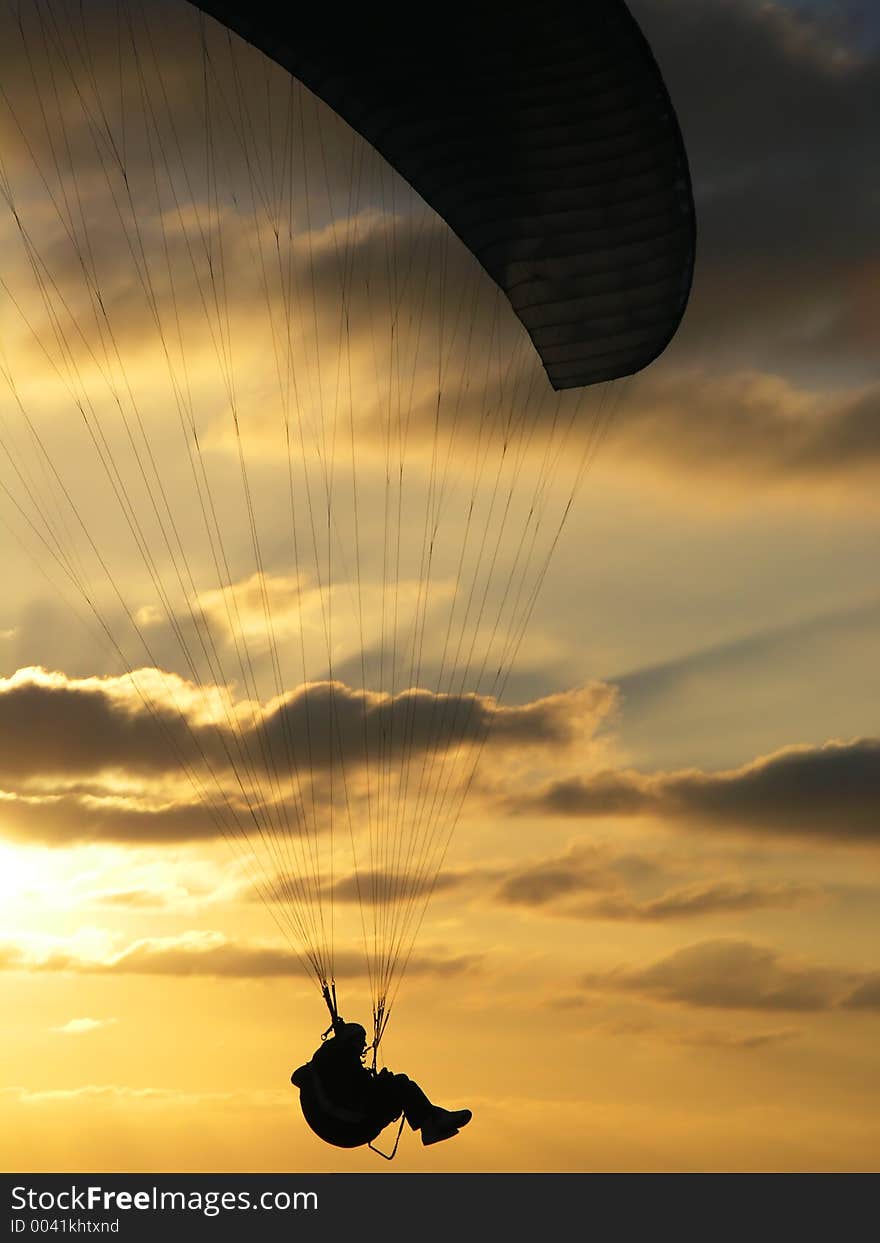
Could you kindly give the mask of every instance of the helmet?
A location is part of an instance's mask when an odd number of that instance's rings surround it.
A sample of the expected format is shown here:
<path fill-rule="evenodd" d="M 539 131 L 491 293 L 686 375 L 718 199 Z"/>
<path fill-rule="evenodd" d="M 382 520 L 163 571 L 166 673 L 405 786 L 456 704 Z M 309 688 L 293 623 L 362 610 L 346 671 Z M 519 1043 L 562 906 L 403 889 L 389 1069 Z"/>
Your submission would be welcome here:
<path fill-rule="evenodd" d="M 366 1049 L 366 1031 L 362 1025 L 355 1023 L 342 1023 L 338 1029 L 335 1038 L 344 1042 L 361 1053 Z"/>

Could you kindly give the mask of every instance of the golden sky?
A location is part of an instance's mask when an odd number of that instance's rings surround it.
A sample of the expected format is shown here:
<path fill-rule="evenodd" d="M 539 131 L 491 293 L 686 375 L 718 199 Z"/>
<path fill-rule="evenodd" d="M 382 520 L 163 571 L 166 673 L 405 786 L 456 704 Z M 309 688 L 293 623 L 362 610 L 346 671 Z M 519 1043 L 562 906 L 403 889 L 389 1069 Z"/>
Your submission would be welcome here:
<path fill-rule="evenodd" d="M 466 1132 L 427 1150 L 407 1133 L 393 1170 L 865 1170 L 875 1168 L 880 1132 L 877 825 L 880 821 L 878 503 L 876 174 L 872 114 L 880 62 L 866 32 L 778 2 L 633 0 L 676 104 L 691 162 L 700 229 L 696 282 L 682 329 L 658 363 L 607 393 L 551 394 L 510 310 L 444 226 L 333 115 L 243 45 L 231 45 L 181 4 L 150 5 L 150 34 L 95 0 L 82 27 L 62 3 L 36 6 L 22 28 L 4 11 L 0 121 L 0 531 L 5 571 L 0 613 L 0 1164 L 26 1170 L 385 1170 L 372 1153 L 331 1149 L 307 1131 L 288 1080 L 328 1023 L 318 990 L 295 957 L 300 938 L 327 963 L 332 909 L 336 981 L 345 1018 L 369 1023 L 372 928 L 411 954 L 382 1047 L 385 1064 L 414 1076 L 440 1104 L 474 1110 Z"/>

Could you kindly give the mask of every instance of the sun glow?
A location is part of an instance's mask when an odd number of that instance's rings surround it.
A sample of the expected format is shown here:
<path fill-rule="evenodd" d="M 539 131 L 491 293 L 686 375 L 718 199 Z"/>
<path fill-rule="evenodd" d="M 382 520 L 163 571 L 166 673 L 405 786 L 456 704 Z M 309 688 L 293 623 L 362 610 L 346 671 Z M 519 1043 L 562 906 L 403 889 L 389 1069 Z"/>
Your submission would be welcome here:
<path fill-rule="evenodd" d="M 61 887 L 62 882 L 56 866 L 52 865 L 50 852 L 24 848 L 7 844 L 0 844 L 0 905 L 6 914 L 25 906 L 38 898 L 43 901 Z"/>

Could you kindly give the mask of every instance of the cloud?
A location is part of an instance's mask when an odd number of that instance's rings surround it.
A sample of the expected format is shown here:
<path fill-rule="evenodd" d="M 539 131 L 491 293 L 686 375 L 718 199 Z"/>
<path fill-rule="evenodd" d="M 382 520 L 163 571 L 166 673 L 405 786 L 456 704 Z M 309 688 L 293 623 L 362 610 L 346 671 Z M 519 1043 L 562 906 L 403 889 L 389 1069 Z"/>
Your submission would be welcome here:
<path fill-rule="evenodd" d="M 0 772 L 4 777 L 61 774 L 73 776 L 118 769 L 150 774 L 167 770 L 171 766 L 172 747 L 186 739 L 186 711 L 195 714 L 195 689 L 179 680 L 140 670 L 133 678 L 99 678 L 71 679 L 39 669 L 25 669 L 0 680 Z M 181 695 L 181 712 L 176 719 L 172 708 L 174 695 Z M 156 711 L 152 715 L 146 705 L 155 702 Z M 137 685 L 144 685 L 143 698 L 138 694 Z M 191 758 L 192 744 L 184 753 Z M 200 729 L 196 719 L 192 728 Z"/>
<path fill-rule="evenodd" d="M 181 888 L 152 888 L 143 887 L 137 888 L 100 890 L 84 893 L 81 899 L 82 905 L 123 908 L 128 909 L 153 909 L 173 906 L 193 899 L 193 895 L 188 890 Z M 201 900 L 209 900 L 206 894 Z"/>
<path fill-rule="evenodd" d="M 613 705 L 614 691 L 600 684 L 550 696 L 521 706 L 505 707 L 488 697 L 434 693 L 421 689 L 406 689 L 395 695 L 352 689 L 340 683 L 319 682 L 301 686 L 263 707 L 230 701 L 225 688 L 198 687 L 174 675 L 143 669 L 125 677 L 75 679 L 37 669 L 24 669 L 0 682 L 0 776 L 88 775 L 117 769 L 150 775 L 176 769 L 181 759 L 195 765 L 204 757 L 219 767 L 229 767 L 240 745 L 249 762 L 263 769 L 288 761 L 326 768 L 341 755 L 348 763 L 362 763 L 379 752 L 400 755 L 405 744 L 414 753 L 477 743 L 487 736 L 492 746 L 566 745 L 597 725 Z M 313 734 L 307 757 L 302 739 Z"/>
<path fill-rule="evenodd" d="M 113 1103 L 161 1103 L 176 1101 L 195 1103 L 201 1099 L 201 1094 L 184 1093 L 172 1088 L 135 1088 L 127 1085 L 111 1084 L 86 1084 L 72 1088 L 50 1089 L 33 1089 L 21 1086 L 11 1086 L 0 1089 L 1 1095 L 27 1105 L 53 1105 L 57 1103 L 74 1103 L 84 1100 Z"/>
<path fill-rule="evenodd" d="M 133 1106 L 155 1106 L 178 1105 L 185 1108 L 237 1105 L 247 1109 L 289 1108 L 289 1092 L 267 1089 L 251 1091 L 240 1090 L 209 1092 L 190 1092 L 170 1087 L 136 1087 L 120 1084 L 96 1084 L 92 1083 L 70 1088 L 35 1089 L 17 1085 L 0 1088 L 0 1098 L 34 1107 L 78 1104 L 84 1102 L 129 1108 Z"/>
<path fill-rule="evenodd" d="M 509 810 L 574 817 L 647 816 L 677 825 L 836 842 L 876 842 L 880 823 L 880 739 L 866 738 L 848 742 L 832 740 L 819 747 L 790 746 L 732 770 L 712 774 L 695 770 L 647 775 L 631 771 L 605 771 L 588 778 L 572 778 L 551 782 L 535 795 L 509 799 Z"/>
<path fill-rule="evenodd" d="M 789 959 L 770 947 L 742 940 L 718 939 L 691 944 L 645 967 L 621 967 L 607 972 L 584 975 L 582 985 L 588 990 L 628 992 L 659 1001 L 700 1008 L 736 1010 L 808 1012 L 825 1011 L 848 1004 L 854 988 L 861 983 L 864 973 L 816 965 Z"/>
<path fill-rule="evenodd" d="M 95 1019 L 84 1017 L 69 1020 L 65 1025 L 49 1028 L 50 1031 L 58 1034 L 73 1035 L 89 1034 L 95 1031 L 115 1024 L 118 1020 L 114 1018 Z"/>
<path fill-rule="evenodd" d="M 619 415 L 609 449 L 621 461 L 644 461 L 668 471 L 686 472 L 696 485 L 703 474 L 722 475 L 745 486 L 802 483 L 815 486 L 822 481 L 875 482 L 880 465 L 880 384 L 869 383 L 839 391 L 806 387 L 765 370 L 739 369 L 725 373 L 713 366 L 649 373 Z"/>
<path fill-rule="evenodd" d="M 805 360 L 811 350 L 821 359 L 869 351 L 865 298 L 878 248 L 871 207 L 878 185 L 876 164 L 868 157 L 873 143 L 870 101 L 880 89 L 880 56 L 844 43 L 831 10 L 793 11 L 784 5 L 725 0 L 696 5 L 686 0 L 634 0 L 633 8 L 657 55 L 683 128 L 694 180 L 699 223 L 699 253 L 693 298 L 679 343 L 684 351 L 706 345 Z M 711 107 L 706 107 L 707 67 L 711 67 Z"/>
<path fill-rule="evenodd" d="M 135 942 L 92 969 L 121 974 L 182 976 L 207 976 L 229 978 L 265 978 L 296 975 L 300 969 L 298 961 L 290 951 L 279 947 L 247 944 L 231 941 L 221 935 L 192 933 L 168 938 L 150 938 Z M 88 971 L 89 967 L 81 961 L 67 959 L 63 954 L 49 959 L 40 969 Z"/>
<path fill-rule="evenodd" d="M 435 876 L 411 875 L 402 870 L 396 871 L 375 871 L 367 870 L 341 878 L 333 885 L 332 894 L 334 899 L 341 902 L 375 904 L 391 902 L 415 899 L 433 894 L 458 890 L 473 882 L 473 875 L 461 872 L 442 872 Z"/>
<path fill-rule="evenodd" d="M 506 876 L 493 894 L 495 902 L 555 917 L 582 920 L 657 922 L 770 909 L 795 909 L 816 903 L 822 896 L 819 888 L 785 882 L 765 883 L 723 879 L 696 881 L 675 887 L 657 889 L 666 879 L 662 862 L 642 856 L 620 855 L 592 846 L 575 846 L 563 855 L 533 862 Z M 652 893 L 645 895 L 646 882 Z"/>
<path fill-rule="evenodd" d="M 205 977 L 252 980 L 302 976 L 303 964 L 292 951 L 285 946 L 235 941 L 218 932 L 190 931 L 173 936 L 145 938 L 132 942 L 118 950 L 106 949 L 99 954 L 65 949 L 63 943 L 47 944 L 38 947 L 14 942 L 0 943 L 0 970 L 40 973 L 65 972 L 88 975 L 109 975 L 124 974 L 175 977 Z M 480 960 L 474 955 L 447 955 L 441 952 L 426 952 L 410 957 L 407 973 L 416 976 L 450 978 L 474 969 Z M 366 976 L 366 969 L 362 956 L 348 952 L 335 955 L 336 970 L 350 978 Z"/>
<path fill-rule="evenodd" d="M 599 684 L 508 708 L 491 698 L 469 694 L 444 695 L 413 689 L 391 694 L 354 690 L 340 683 L 311 683 L 263 706 L 235 701 L 225 688 L 201 687 L 155 670 L 138 670 L 130 677 L 74 678 L 27 668 L 0 681 L 0 809 L 7 834 L 50 842 L 93 840 L 126 841 L 194 840 L 239 832 L 247 839 L 252 812 L 273 831 L 297 836 L 305 823 L 313 830 L 328 792 L 322 783 L 334 765 L 355 782 L 358 770 L 381 761 L 403 775 L 402 759 L 435 756 L 447 757 L 433 776 L 446 783 L 454 778 L 456 764 L 486 742 L 491 751 L 564 748 L 591 735 L 614 706 L 614 690 Z"/>
<path fill-rule="evenodd" d="M 194 795 L 170 803 L 162 798 L 136 797 L 82 795 L 62 788 L 60 792 L 33 796 L 0 790 L 0 832 L 7 839 L 53 846 L 99 842 L 137 845 L 210 840 L 222 836 L 224 823 L 229 830 L 229 804 L 224 800 L 199 799 Z M 125 904 L 120 896 L 116 902 Z"/>
<path fill-rule="evenodd" d="M 608 680 L 619 693 L 628 713 L 672 700 L 697 679 L 726 674 L 743 679 L 756 664 L 779 663 L 784 657 L 790 660 L 793 645 L 806 652 L 809 660 L 819 660 L 818 652 L 829 642 L 850 645 L 876 633 L 880 626 L 880 597 L 872 596 L 855 604 L 809 616 L 793 623 L 763 628 L 722 643 L 704 647 L 658 664 L 631 669 Z"/>
<path fill-rule="evenodd" d="M 719 880 L 715 881 L 701 881 L 664 892 L 658 897 L 637 901 L 628 896 L 608 896 L 583 905 L 571 913 L 587 919 L 660 921 L 665 920 L 690 919 L 706 915 L 726 915 L 734 912 L 780 910 L 793 910 L 812 905 L 819 899 L 820 892 L 815 886 L 784 883 L 770 884 L 748 883 L 744 881 Z"/>
<path fill-rule="evenodd" d="M 645 1038 L 651 1042 L 660 1041 L 672 1045 L 738 1051 L 751 1051 L 788 1042 L 802 1035 L 799 1029 L 788 1027 L 760 1031 L 748 1030 L 734 1030 L 727 1026 L 721 1029 L 668 1027 L 640 1014 L 625 1018 L 606 1018 L 587 1022 L 587 1030 L 600 1036 Z M 586 999 L 581 995 L 557 999 L 552 1003 L 555 1008 L 572 1010 L 584 1008 Z"/>
<path fill-rule="evenodd" d="M 749 1051 L 787 1043 L 799 1037 L 800 1031 L 791 1027 L 760 1032 L 737 1033 L 724 1030 L 718 1031 L 703 1030 L 683 1031 L 667 1037 L 673 1043 L 695 1047 Z"/>
<path fill-rule="evenodd" d="M 496 892 L 496 900 L 504 904 L 534 908 L 541 907 L 588 892 L 613 888 L 619 883 L 613 864 L 597 848 L 575 847 L 564 855 L 532 863 L 516 871 L 505 879 Z"/>
<path fill-rule="evenodd" d="M 787 883 L 765 884 L 723 880 L 715 882 L 699 882 L 665 892 L 656 898 L 637 900 L 628 895 L 608 895 L 558 912 L 575 918 L 655 922 L 732 913 L 779 909 L 795 909 L 814 904 L 819 894 L 817 888 Z"/>
<path fill-rule="evenodd" d="M 445 870 L 435 873 L 428 867 L 406 869 L 401 860 L 397 866 L 382 870 L 365 867 L 334 880 L 333 885 L 316 880 L 296 894 L 298 902 L 305 904 L 332 902 L 362 905 L 366 907 L 386 904 L 403 906 L 446 893 L 456 894 L 469 889 L 477 889 L 490 877 L 497 876 L 497 871 L 473 868 L 466 871 Z M 290 878 L 280 874 L 263 882 L 243 884 L 236 894 L 248 901 L 288 903 L 291 898 Z"/>
<path fill-rule="evenodd" d="M 853 1010 L 880 1011 L 880 971 L 871 974 L 850 993 L 844 1000 L 842 1004 L 844 1008 Z"/>

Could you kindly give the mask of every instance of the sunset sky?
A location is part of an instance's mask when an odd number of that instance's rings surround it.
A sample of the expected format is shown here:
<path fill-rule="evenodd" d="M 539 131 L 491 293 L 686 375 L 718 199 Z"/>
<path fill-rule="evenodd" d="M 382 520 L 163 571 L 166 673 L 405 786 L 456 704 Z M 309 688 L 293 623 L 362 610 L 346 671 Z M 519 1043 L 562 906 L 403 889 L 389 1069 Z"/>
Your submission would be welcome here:
<path fill-rule="evenodd" d="M 329 1017 L 290 944 L 318 907 L 307 892 L 291 916 L 284 874 L 324 850 L 328 867 L 307 882 L 333 901 L 339 1003 L 346 1019 L 369 1022 L 355 862 L 380 908 L 388 861 L 381 844 L 395 815 L 434 816 L 437 833 L 413 886 L 412 952 L 382 1048 L 384 1063 L 417 1079 L 440 1104 L 475 1112 L 459 1138 L 427 1149 L 406 1131 L 392 1171 L 872 1170 L 880 1150 L 880 772 L 877 548 L 880 535 L 880 260 L 876 139 L 880 30 L 874 8 L 856 1 L 630 0 L 669 86 L 689 154 L 698 218 L 697 271 L 684 323 L 661 359 L 609 393 L 551 395 L 508 307 L 427 210 L 330 113 L 251 51 L 205 29 L 187 6 L 161 0 L 133 61 L 115 6 L 93 0 L 88 48 L 59 1 L 35 9 L 22 31 L 4 7 L 0 67 L 0 548 L 0 1066 L 0 1163 L 5 1170 L 387 1170 L 370 1152 L 330 1149 L 306 1129 L 288 1076 L 314 1049 Z M 279 781 L 274 752 L 308 736 L 308 762 Z M 291 383 L 280 325 L 293 336 L 299 379 Z M 209 91 L 219 127 L 206 142 L 202 91 Z M 289 458 L 277 449 L 290 413 L 297 437 Z M 272 222 L 295 229 L 283 258 Z M 420 569 L 434 523 L 429 592 Z M 416 937 L 434 865 L 440 872 Z"/>

